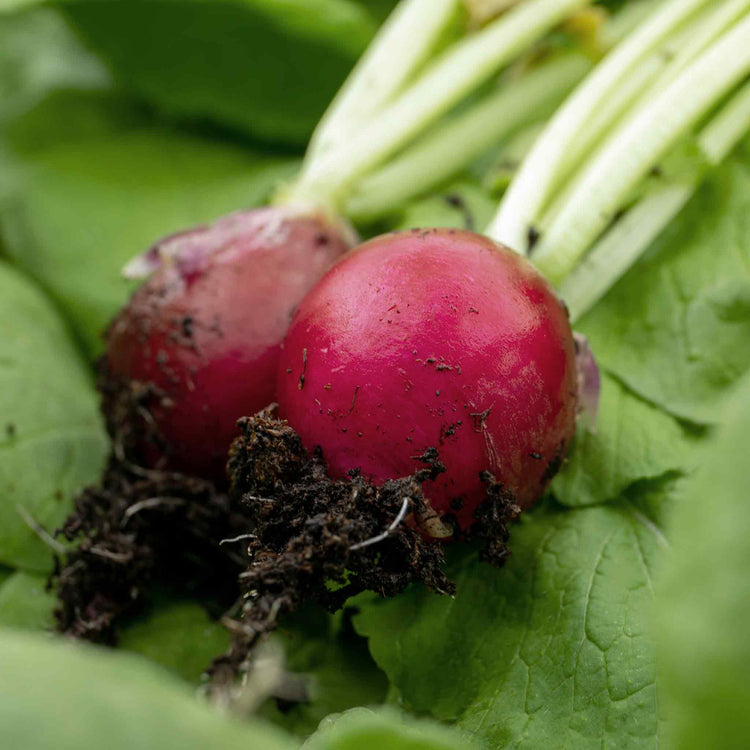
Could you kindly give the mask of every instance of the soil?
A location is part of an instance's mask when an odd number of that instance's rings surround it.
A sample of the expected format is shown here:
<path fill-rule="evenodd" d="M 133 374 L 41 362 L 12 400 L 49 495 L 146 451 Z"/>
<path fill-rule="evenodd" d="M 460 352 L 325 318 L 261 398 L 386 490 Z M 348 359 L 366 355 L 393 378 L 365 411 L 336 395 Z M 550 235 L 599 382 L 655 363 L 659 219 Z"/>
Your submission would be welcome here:
<path fill-rule="evenodd" d="M 59 630 L 75 637 L 101 643 L 114 644 L 122 620 L 146 607 L 155 588 L 161 585 L 173 591 L 200 597 L 218 613 L 231 605 L 237 595 L 237 576 L 247 562 L 236 547 L 218 544 L 220 540 L 247 531 L 249 518 L 232 508 L 227 494 L 217 491 L 212 483 L 184 475 L 143 469 L 112 456 L 100 486 L 87 487 L 77 498 L 74 509 L 59 533 L 78 544 L 58 565 L 54 575 L 59 601 L 56 617 Z"/>
<path fill-rule="evenodd" d="M 250 513 L 254 537 L 248 540 L 249 567 L 239 576 L 245 601 L 229 624 L 234 636 L 233 648 L 212 667 L 214 676 L 243 670 L 254 644 L 262 635 L 274 629 L 280 617 L 298 608 L 303 601 L 315 600 L 333 612 L 355 594 L 368 590 L 390 597 L 402 591 L 411 583 L 420 581 L 437 592 L 452 594 L 455 588 L 443 571 L 444 557 L 443 546 L 427 539 L 409 518 L 430 513 L 421 486 L 445 470 L 433 450 L 421 457 L 425 467 L 406 478 L 388 481 L 378 488 L 356 473 L 341 481 L 327 478 L 325 463 L 317 452 L 309 460 L 298 436 L 286 423 L 261 415 L 240 420 L 242 435 L 232 446 L 228 467 L 232 483 L 231 497 Z"/>
<path fill-rule="evenodd" d="M 308 455 L 295 431 L 267 413 L 239 420 L 240 436 L 232 447 L 228 461 L 229 493 L 200 478 L 139 467 L 128 454 L 134 441 L 117 420 L 109 421 L 115 448 L 100 486 L 86 488 L 77 499 L 74 510 L 59 533 L 77 544 L 54 572 L 60 604 L 56 613 L 59 630 L 75 637 L 113 645 L 122 619 L 147 606 L 156 588 L 190 594 L 212 602 L 216 613 L 226 611 L 223 621 L 233 634 L 231 650 L 216 659 L 209 670 L 215 688 L 221 691 L 249 668 L 254 647 L 286 615 L 311 600 L 334 612 L 352 596 L 367 589 L 391 597 L 417 581 L 440 593 L 453 594 L 455 587 L 444 571 L 444 545 L 425 533 L 434 514 L 425 496 L 430 484 L 444 469 L 434 448 L 421 455 L 423 467 L 412 475 L 375 486 L 354 471 L 347 479 L 330 480 L 320 453 Z M 484 541 L 483 559 L 500 566 L 507 558 L 508 525 L 520 512 L 507 492 L 486 473 L 487 499 L 476 512 L 477 522 L 468 535 Z"/>

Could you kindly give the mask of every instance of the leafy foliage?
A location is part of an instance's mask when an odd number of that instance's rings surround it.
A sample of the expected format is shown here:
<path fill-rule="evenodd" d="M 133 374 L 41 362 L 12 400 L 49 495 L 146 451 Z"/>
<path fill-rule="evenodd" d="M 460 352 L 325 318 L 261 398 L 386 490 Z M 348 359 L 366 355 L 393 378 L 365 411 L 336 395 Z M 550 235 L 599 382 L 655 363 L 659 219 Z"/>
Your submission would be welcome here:
<path fill-rule="evenodd" d="M 387 227 L 391 231 L 416 227 L 452 227 L 480 231 L 490 219 L 497 203 L 473 180 L 466 178 L 441 188 L 436 194 L 416 200 L 404 207 L 402 211 L 392 217 Z"/>
<path fill-rule="evenodd" d="M 210 617 L 200 604 L 191 601 L 161 600 L 149 611 L 126 626 L 118 644 L 122 649 L 139 654 L 160 665 L 186 680 L 197 684 L 213 658 L 227 649 L 229 644 L 229 632 Z"/>
<path fill-rule="evenodd" d="M 183 683 L 139 657 L 3 629 L 0 633 L 0 670 L 4 676 L 0 688 L 0 725 L 5 743 L 20 750 L 44 750 L 53 746 L 62 750 L 77 750 L 105 745 L 113 750 L 138 748 L 160 750 L 218 747 L 229 749 L 254 747 L 273 750 L 299 746 L 278 730 L 256 720 L 239 721 L 208 707 L 189 693 Z M 325 729 L 311 739 L 309 746 L 321 750 L 383 747 L 382 740 L 397 750 L 442 750 L 472 746 L 459 734 L 427 722 L 408 720 L 391 711 L 377 714 L 359 708 L 355 713 L 328 720 Z"/>
<path fill-rule="evenodd" d="M 280 708 L 276 701 L 269 701 L 262 711 L 263 716 L 297 735 L 309 735 L 326 716 L 358 706 L 378 705 L 384 702 L 388 686 L 387 679 L 374 663 L 369 653 L 366 641 L 354 632 L 347 618 L 340 613 L 330 616 L 317 607 L 311 607 L 284 621 L 281 628 L 274 636 L 286 652 L 286 668 L 293 673 L 307 675 L 310 684 L 311 696 L 310 702 Z"/>
<path fill-rule="evenodd" d="M 45 750 L 51 747 L 67 750 L 105 746 L 113 750 L 131 750 L 135 748 L 159 748 L 163 750 L 185 750 L 209 747 L 235 748 L 260 747 L 274 750 L 294 747 L 293 743 L 268 726 L 231 720 L 197 701 L 183 685 L 158 668 L 135 656 L 104 651 L 29 634 L 0 630 L 0 724 L 6 746 L 26 750 Z"/>
<path fill-rule="evenodd" d="M 356 708 L 342 714 L 333 716 L 323 722 L 319 731 L 304 746 L 310 750 L 379 750 L 386 747 L 395 750 L 467 750 L 477 746 L 468 736 L 425 721 L 416 721 L 399 714 L 392 709 L 375 711 L 363 708 Z"/>
<path fill-rule="evenodd" d="M 464 550 L 448 571 L 458 584 L 454 601 L 414 588 L 398 599 L 360 601 L 361 613 L 354 619 L 358 630 L 369 637 L 374 660 L 385 670 L 407 707 L 458 725 L 486 739 L 492 746 L 543 747 L 655 747 L 658 717 L 654 657 L 648 631 L 647 613 L 653 597 L 652 574 L 665 540 L 659 529 L 629 502 L 570 511 L 551 506 L 534 512 L 512 532 L 512 558 L 504 569 L 496 570 L 478 561 L 471 550 Z"/>
<path fill-rule="evenodd" d="M 687 473 L 694 464 L 692 449 L 700 434 L 682 425 L 670 415 L 637 397 L 613 377 L 603 373 L 601 397 L 595 426 L 587 426 L 584 420 L 579 422 L 576 440 L 563 470 L 553 482 L 553 491 L 557 499 L 564 504 L 573 507 L 602 503 L 616 499 L 631 483 L 660 477 L 670 473 Z"/>
<path fill-rule="evenodd" d="M 71 509 L 70 496 L 83 485 L 96 479 L 101 471 L 107 447 L 90 374 L 79 359 L 65 326 L 48 300 L 27 280 L 7 265 L 0 265 L 0 424 L 0 563 L 42 572 L 51 566 L 51 553 L 32 528 L 35 523 L 50 531 L 58 527 Z"/>
<path fill-rule="evenodd" d="M 746 708 L 750 699 L 750 687 L 746 678 L 750 664 L 750 643 L 746 636 L 750 607 L 750 589 L 746 574 L 750 566 L 750 548 L 747 541 L 750 530 L 750 512 L 747 501 L 746 444 L 750 420 L 750 380 L 745 378 L 728 403 L 726 422 L 703 451 L 701 470 L 687 487 L 681 502 L 674 508 L 672 533 L 674 552 L 665 569 L 658 591 L 658 641 L 664 691 L 669 699 L 671 722 L 669 735 L 675 746 L 688 750 L 707 747 L 741 748 L 750 745 L 750 730 Z"/>
<path fill-rule="evenodd" d="M 22 572 L 15 572 L 4 582 L 0 581 L 0 627 L 12 627 L 27 630 L 51 630 L 54 624 L 53 612 L 56 602 L 54 594 L 48 590 L 46 577 Z"/>
<path fill-rule="evenodd" d="M 350 0 L 169 0 L 65 0 L 58 4 L 85 40 L 108 63 L 118 80 L 166 112 L 186 118 L 210 119 L 247 132 L 266 141 L 303 145 L 335 92 L 375 31 L 375 21 L 364 8 Z"/>
<path fill-rule="evenodd" d="M 450 574 L 459 583 L 455 601 L 414 588 L 396 599 L 359 598 L 354 634 L 347 618 L 308 611 L 278 632 L 291 671 L 313 675 L 313 701 L 290 707 L 268 701 L 261 714 L 295 735 L 309 735 L 324 715 L 397 699 L 404 707 L 456 725 L 491 747 L 655 747 L 663 711 L 674 719 L 668 737 L 682 747 L 747 746 L 747 664 L 747 522 L 742 458 L 749 417 L 747 388 L 731 402 L 729 425 L 704 449 L 704 425 L 718 421 L 726 398 L 750 366 L 750 147 L 747 143 L 719 168 L 638 265 L 580 322 L 605 372 L 596 433 L 581 429 L 567 466 L 552 487 L 555 496 L 512 529 L 512 559 L 499 572 L 479 562 L 470 547 L 453 549 Z M 121 265 L 163 235 L 262 201 L 297 168 L 297 157 L 266 151 L 247 137 L 299 147 L 393 0 L 109 0 L 57 0 L 56 6 L 0 15 L 0 245 L 18 267 L 43 284 L 91 358 L 100 350 L 100 332 L 131 290 L 120 277 Z M 1 265 L 0 287 L 0 625 L 40 630 L 49 626 L 51 601 L 43 586 L 51 555 L 27 521 L 53 529 L 68 512 L 71 492 L 98 476 L 106 448 L 90 377 L 57 310 L 18 270 Z M 0 723 L 4 744 L 17 748 L 150 747 L 291 747 L 298 743 L 252 721 L 243 726 L 210 712 L 176 682 L 132 656 L 106 654 L 2 631 L 0 637 Z M 194 683 L 212 656 L 224 650 L 227 636 L 196 602 L 165 601 L 125 631 L 121 644 Z M 454 748 L 469 739 L 398 715 L 358 709 L 328 718 L 307 745 L 313 748 Z M 428 225 L 482 228 L 494 210 L 495 198 L 467 175 L 364 232 Z M 666 711 L 658 704 L 651 620 L 654 571 L 664 558 L 667 574 L 657 604 Z M 63 13 L 92 52 L 86 50 L 60 18 Z M 662 528 L 677 542 L 672 560 Z"/>
<path fill-rule="evenodd" d="M 642 262 L 636 265 L 579 324 L 588 337 L 599 361 L 636 392 L 680 417 L 699 423 L 713 423 L 719 418 L 722 400 L 750 364 L 750 251 L 750 157 L 745 146 L 721 168 L 717 169 L 675 222 L 661 235 Z"/>
<path fill-rule="evenodd" d="M 0 16 L 0 110 L 0 125 L 18 115 L 49 91 L 63 86 L 90 89 L 107 87 L 108 77 L 101 63 L 83 49 L 59 15 L 51 9 L 40 9 L 32 12 Z"/>

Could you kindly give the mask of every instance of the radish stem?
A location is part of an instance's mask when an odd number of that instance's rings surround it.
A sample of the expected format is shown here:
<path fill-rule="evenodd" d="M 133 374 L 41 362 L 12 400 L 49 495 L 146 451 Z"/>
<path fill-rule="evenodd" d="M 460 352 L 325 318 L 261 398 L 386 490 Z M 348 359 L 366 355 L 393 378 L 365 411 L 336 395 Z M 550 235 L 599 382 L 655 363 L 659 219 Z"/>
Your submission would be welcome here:
<path fill-rule="evenodd" d="M 472 21 L 477 24 L 482 24 L 520 2 L 520 0 L 466 0 L 470 15 Z"/>
<path fill-rule="evenodd" d="M 648 194 L 605 234 L 581 263 L 558 287 L 568 306 L 572 322 L 576 321 L 596 303 L 637 260 L 690 200 L 701 181 L 703 171 L 697 170 L 693 176 Z M 713 118 L 698 137 L 697 142 L 709 165 L 718 165 L 750 129 L 750 83 L 747 83 Z"/>
<path fill-rule="evenodd" d="M 341 144 L 365 122 L 398 94 L 415 72 L 431 55 L 439 39 L 453 19 L 457 17 L 462 6 L 462 0 L 403 0 L 390 15 L 328 108 L 313 134 L 306 156 L 308 161 L 315 158 L 321 153 Z"/>
<path fill-rule="evenodd" d="M 657 91 L 665 87 L 674 80 L 687 65 L 706 49 L 722 34 L 741 18 L 750 8 L 750 0 L 727 0 L 722 4 L 715 7 L 710 7 L 695 20 L 686 31 L 685 38 L 679 40 L 678 44 L 672 46 L 675 52 L 673 57 L 666 68 L 651 87 L 651 91 Z"/>
<path fill-rule="evenodd" d="M 717 8 L 708 8 L 670 38 L 662 48 L 643 62 L 592 118 L 587 125 L 588 129 L 603 131 L 602 125 L 621 120 L 625 107 L 629 102 L 631 112 L 665 88 L 678 76 L 680 72 L 745 13 L 750 9 L 750 0 L 728 0 Z M 537 233 L 543 235 L 554 222 L 562 209 L 567 205 L 576 186 L 577 176 L 570 178 L 563 188 L 556 194 L 551 204 L 535 222 Z M 575 144 L 569 153 L 568 160 L 581 161 Z M 598 147 L 602 144 L 598 140 L 596 144 L 586 144 L 590 150 L 593 145 Z M 615 129 L 610 125 L 610 135 Z"/>
<path fill-rule="evenodd" d="M 546 118 L 591 68 L 590 60 L 581 55 L 572 52 L 543 65 L 487 96 L 479 102 L 443 124 L 386 165 L 360 182 L 346 205 L 346 214 L 356 220 L 374 219 L 448 179 L 493 146 L 526 125 Z"/>
<path fill-rule="evenodd" d="M 450 109 L 551 28 L 589 0 L 531 0 L 515 7 L 482 29 L 454 45 L 432 63 L 419 78 L 369 124 L 337 149 L 327 152 L 304 167 L 298 181 L 279 197 L 281 201 L 311 203 L 335 208 L 352 182 L 368 170 L 380 164 Z"/>
<path fill-rule="evenodd" d="M 570 193 L 569 198 L 541 239 L 535 253 L 535 262 L 553 283 L 558 283 L 570 272 L 592 242 L 612 219 L 626 196 L 655 163 L 729 91 L 750 72 L 750 15 L 745 17 L 681 73 L 671 85 L 642 107 L 603 147 L 594 159 L 588 163 Z"/>
<path fill-rule="evenodd" d="M 721 162 L 741 139 L 750 129 L 750 82 L 744 85 L 709 123 L 702 132 L 699 138 L 699 143 L 710 163 L 717 164 Z"/>
<path fill-rule="evenodd" d="M 693 183 L 669 185 L 649 194 L 640 201 L 601 239 L 590 253 L 558 287 L 561 297 L 565 300 L 569 310 L 571 322 L 575 322 L 598 301 L 635 262 L 684 206 L 696 188 Z"/>
<path fill-rule="evenodd" d="M 711 0 L 671 0 L 664 5 L 606 58 L 574 93 L 557 113 L 527 159 L 508 191 L 495 218 L 488 229 L 489 235 L 520 251 L 526 251 L 530 231 L 555 192 L 575 165 L 570 163 L 570 150 L 575 147 L 577 154 L 585 154 L 588 150 L 587 144 L 595 143 L 601 136 L 608 123 L 600 120 L 595 130 L 590 127 L 592 117 L 654 51 L 684 23 Z"/>

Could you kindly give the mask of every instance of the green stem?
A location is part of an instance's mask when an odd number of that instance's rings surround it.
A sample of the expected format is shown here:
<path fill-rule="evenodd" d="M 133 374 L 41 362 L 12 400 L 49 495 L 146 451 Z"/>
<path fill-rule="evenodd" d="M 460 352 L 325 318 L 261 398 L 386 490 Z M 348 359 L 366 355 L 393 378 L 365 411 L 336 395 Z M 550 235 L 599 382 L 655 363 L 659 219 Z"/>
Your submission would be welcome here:
<path fill-rule="evenodd" d="M 630 112 L 641 106 L 666 87 L 701 53 L 744 14 L 750 10 L 750 0 L 729 0 L 722 5 L 706 9 L 667 41 L 665 45 L 643 63 L 603 105 L 588 124 L 589 129 L 604 131 L 600 124 L 609 126 L 610 134 L 620 125 L 626 104 L 631 103 Z M 578 177 L 574 176 L 559 190 L 548 208 L 535 222 L 535 227 L 540 234 L 544 235 L 568 202 L 575 189 Z M 581 154 L 574 147 L 569 153 L 569 159 L 582 162 Z M 601 146 L 600 141 L 589 146 Z"/>
<path fill-rule="evenodd" d="M 383 162 L 455 105 L 574 10 L 586 4 L 589 0 L 530 0 L 512 9 L 492 23 L 456 44 L 433 62 L 420 77 L 378 115 L 376 119 L 337 149 L 323 154 L 304 169 L 296 184 L 292 185 L 281 199 L 289 202 L 316 203 L 337 207 L 342 201 L 347 188 L 362 174 Z"/>
<path fill-rule="evenodd" d="M 316 158 L 322 153 L 341 144 L 375 113 L 379 111 L 403 89 L 406 83 L 431 55 L 441 36 L 462 7 L 462 0 L 403 0 L 390 15 L 355 67 L 319 122 L 308 147 L 306 158 L 308 162 Z"/>
<path fill-rule="evenodd" d="M 701 181 L 702 172 L 698 171 L 692 177 L 680 183 L 669 185 L 646 196 L 609 230 L 586 257 L 559 286 L 559 291 L 568 306 L 573 323 L 594 306 L 637 260 L 691 199 Z M 699 136 L 698 143 L 709 165 L 718 165 L 750 129 L 750 84 L 746 84 L 710 122 Z"/>
<path fill-rule="evenodd" d="M 568 201 L 542 237 L 535 251 L 534 261 L 553 283 L 558 283 L 569 273 L 590 245 L 612 219 L 625 197 L 656 162 L 750 71 L 750 16 L 746 16 L 678 76 L 673 83 L 636 112 L 587 165 L 576 182 Z"/>
<path fill-rule="evenodd" d="M 559 285 L 558 290 L 568 307 L 571 323 L 575 322 L 596 303 L 637 260 L 667 225 L 681 210 L 694 192 L 694 186 L 689 183 L 667 186 L 649 194 L 640 201 L 607 233 L 574 271 Z"/>
<path fill-rule="evenodd" d="M 750 81 L 741 88 L 704 129 L 698 139 L 702 150 L 711 164 L 719 164 L 731 151 L 750 129 Z"/>
<path fill-rule="evenodd" d="M 386 214 L 451 177 L 496 144 L 526 125 L 548 117 L 563 99 L 591 68 L 590 60 L 576 53 L 570 53 L 543 65 L 485 97 L 462 113 L 439 125 L 436 129 L 389 163 L 360 182 L 346 204 L 346 215 L 356 220 L 370 220 Z"/>
<path fill-rule="evenodd" d="M 649 92 L 661 90 L 671 83 L 679 74 L 688 65 L 746 13 L 750 10 L 750 0 L 727 0 L 722 4 L 715 7 L 710 7 L 686 29 L 686 34 L 673 46 L 674 54 L 668 65 L 652 85 Z"/>
<path fill-rule="evenodd" d="M 578 154 L 588 153 L 587 144 L 596 143 L 609 123 L 599 119 L 595 130 L 590 124 L 595 114 L 603 105 L 663 42 L 694 14 L 712 0 L 671 0 L 665 4 L 610 54 L 576 90 L 553 118 L 509 189 L 496 216 L 487 231 L 490 236 L 516 249 L 525 250 L 528 246 L 529 233 L 554 193 L 575 165 L 571 163 L 569 153 L 574 147 Z M 631 100 L 638 92 L 629 93 Z"/>
<path fill-rule="evenodd" d="M 630 0 L 607 21 L 599 33 L 599 39 L 605 50 L 609 50 L 632 33 L 653 14 L 659 11 L 660 6 L 664 5 L 670 0 Z"/>

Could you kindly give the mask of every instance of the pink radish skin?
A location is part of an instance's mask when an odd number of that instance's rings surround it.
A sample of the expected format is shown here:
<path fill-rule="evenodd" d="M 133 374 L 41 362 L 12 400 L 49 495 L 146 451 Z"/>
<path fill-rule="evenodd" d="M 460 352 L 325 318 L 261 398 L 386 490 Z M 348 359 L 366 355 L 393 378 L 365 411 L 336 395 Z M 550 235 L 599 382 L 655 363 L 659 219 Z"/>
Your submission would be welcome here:
<path fill-rule="evenodd" d="M 309 449 L 320 445 L 332 475 L 339 477 L 356 468 L 378 482 L 412 473 L 420 465 L 417 459 L 428 447 L 435 447 L 448 470 L 425 488 L 434 511 L 454 515 L 460 530 L 467 531 L 486 490 L 479 474 L 486 469 L 515 496 L 516 503 L 526 509 L 540 497 L 560 465 L 574 432 L 576 417 L 576 373 L 574 344 L 566 309 L 544 278 L 523 258 L 483 236 L 467 231 L 439 229 L 392 233 L 367 242 L 338 262 L 301 303 L 288 332 L 280 360 L 278 395 L 280 411 Z"/>
<path fill-rule="evenodd" d="M 130 266 L 156 268 L 113 322 L 107 334 L 107 351 L 104 361 L 107 380 L 111 384 L 153 383 L 164 395 L 148 407 L 167 447 L 163 453 L 152 441 L 138 447 L 142 464 L 180 470 L 202 477 L 223 480 L 228 448 L 236 432 L 235 421 L 241 416 L 254 413 L 276 400 L 275 385 L 280 347 L 294 310 L 304 295 L 324 273 L 354 242 L 349 232 L 318 214 L 287 208 L 269 207 L 228 215 L 213 224 L 166 238 Z"/>

